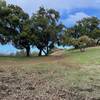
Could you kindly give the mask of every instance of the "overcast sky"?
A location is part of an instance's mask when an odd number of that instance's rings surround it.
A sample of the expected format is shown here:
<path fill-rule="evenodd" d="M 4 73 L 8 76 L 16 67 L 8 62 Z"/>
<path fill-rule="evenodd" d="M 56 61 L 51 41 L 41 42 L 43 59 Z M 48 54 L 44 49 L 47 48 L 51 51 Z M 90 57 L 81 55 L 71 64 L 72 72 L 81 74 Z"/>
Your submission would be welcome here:
<path fill-rule="evenodd" d="M 6 0 L 8 4 L 13 4 L 18 5 L 23 8 L 25 12 L 29 13 L 30 15 L 31 16 L 33 12 L 36 12 L 40 6 L 44 6 L 46 8 L 53 8 L 59 11 L 61 16 L 61 20 L 65 25 L 69 27 L 75 24 L 75 22 L 85 17 L 94 16 L 98 17 L 99 19 L 100 17 L 100 0 Z M 14 52 L 17 50 L 14 48 L 10 45 L 11 46 L 5 45 L 7 46 L 0 46 L 0 52 L 7 53 Z"/>

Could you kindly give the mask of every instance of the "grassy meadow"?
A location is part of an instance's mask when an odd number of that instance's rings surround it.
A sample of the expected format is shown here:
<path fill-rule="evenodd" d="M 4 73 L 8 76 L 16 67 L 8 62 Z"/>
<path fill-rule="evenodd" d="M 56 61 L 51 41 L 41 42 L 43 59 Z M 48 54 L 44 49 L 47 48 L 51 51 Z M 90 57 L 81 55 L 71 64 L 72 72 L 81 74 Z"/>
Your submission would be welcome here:
<path fill-rule="evenodd" d="M 4 57 L 0 57 L 0 100 L 100 100 L 100 47 L 94 47 L 92 48 L 88 48 L 87 47 L 86 52 L 81 52 L 78 50 L 69 50 L 71 51 L 65 50 L 62 54 L 47 56 L 49 57 L 29 57 L 31 58 L 23 57 L 12 57 L 6 56 Z"/>

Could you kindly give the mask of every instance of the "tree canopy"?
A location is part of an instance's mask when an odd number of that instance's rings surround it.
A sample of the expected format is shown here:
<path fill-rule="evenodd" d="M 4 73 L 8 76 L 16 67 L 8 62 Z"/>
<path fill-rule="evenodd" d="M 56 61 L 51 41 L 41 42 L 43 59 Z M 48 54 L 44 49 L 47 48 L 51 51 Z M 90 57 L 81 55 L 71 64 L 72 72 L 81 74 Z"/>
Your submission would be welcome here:
<path fill-rule="evenodd" d="M 34 46 L 38 48 L 39 50 L 39 56 L 41 56 L 43 52 L 46 55 L 48 55 L 51 50 L 55 47 L 55 45 L 63 44 L 64 45 L 72 45 L 76 47 L 74 48 L 79 48 L 81 44 L 83 44 L 82 45 L 86 43 L 87 45 L 88 40 L 89 40 L 93 41 L 90 43 L 93 44 L 95 39 L 98 39 L 100 42 L 100 20 L 96 17 L 90 17 L 84 18 L 76 23 L 75 25 L 69 28 L 65 28 L 65 27 L 60 21 L 60 13 L 54 9 L 45 9 L 44 7 L 40 7 L 38 11 L 31 16 L 30 16 L 20 7 L 16 5 L 10 4 L 5 4 L 7 3 L 3 0 L 0 0 L 0 44 L 5 44 L 9 42 L 13 44 L 12 45 L 18 49 L 25 49 L 26 51 L 26 56 L 30 56 L 30 49 L 34 47 Z"/>
<path fill-rule="evenodd" d="M 62 31 L 63 27 L 63 25 L 58 23 L 60 17 L 59 12 L 55 11 L 57 10 L 51 9 L 45 9 L 42 7 L 40 7 L 40 8 L 35 15 L 34 13 L 31 19 L 31 30 L 33 34 L 34 32 L 36 39 L 34 41 L 36 47 L 40 50 L 39 55 L 40 57 L 42 53 L 42 51 L 46 54 L 44 55 L 48 55 L 50 50 L 55 46 L 53 45 L 59 41 L 59 36 Z"/>
<path fill-rule="evenodd" d="M 10 10 L 7 6 L 5 1 L 1 0 L 0 3 L 0 43 L 2 44 L 6 44 L 8 41 L 8 37 L 7 39 L 8 33 L 7 29 L 8 23 L 7 19 L 10 13 Z"/>

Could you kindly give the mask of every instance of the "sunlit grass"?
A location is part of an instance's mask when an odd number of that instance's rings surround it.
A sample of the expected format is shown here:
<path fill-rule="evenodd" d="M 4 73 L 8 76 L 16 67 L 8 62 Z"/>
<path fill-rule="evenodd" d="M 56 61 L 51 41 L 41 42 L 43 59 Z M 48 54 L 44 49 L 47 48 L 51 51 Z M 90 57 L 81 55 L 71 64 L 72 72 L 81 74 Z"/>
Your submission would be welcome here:
<path fill-rule="evenodd" d="M 71 59 L 79 63 L 84 64 L 100 64 L 100 47 L 96 48 L 93 48 L 89 49 L 91 48 L 86 49 L 86 51 L 85 52 L 81 52 L 78 50 L 76 50 L 66 51 L 66 57 L 68 54 L 70 58 L 71 56 Z"/>

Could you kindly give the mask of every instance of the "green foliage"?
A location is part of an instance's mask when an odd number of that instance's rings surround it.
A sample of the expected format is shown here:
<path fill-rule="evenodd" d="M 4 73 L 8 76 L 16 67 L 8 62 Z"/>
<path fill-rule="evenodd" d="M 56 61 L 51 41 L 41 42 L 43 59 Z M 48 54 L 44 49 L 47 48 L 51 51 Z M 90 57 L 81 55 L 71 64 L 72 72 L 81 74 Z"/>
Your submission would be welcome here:
<path fill-rule="evenodd" d="M 7 33 L 8 33 L 6 29 L 7 23 L 7 18 L 10 13 L 9 7 L 8 9 L 6 3 L 4 0 L 1 0 L 0 3 L 0 43 L 2 44 L 6 44 L 9 40 L 9 38 L 7 38 Z"/>
<path fill-rule="evenodd" d="M 60 16 L 59 12 L 53 9 L 45 9 L 44 7 L 40 7 L 40 8 L 37 12 L 33 14 L 31 18 L 30 18 L 28 14 L 24 12 L 22 8 L 16 5 L 10 4 L 12 5 L 7 5 L 5 1 L 3 0 L 1 0 L 0 3 L 0 44 L 5 44 L 9 42 L 10 42 L 18 49 L 26 49 L 26 55 L 29 56 L 30 56 L 30 49 L 34 46 L 38 48 L 40 52 L 39 51 L 39 56 L 43 55 L 42 54 L 42 52 L 46 55 L 48 55 L 52 50 L 55 46 L 55 44 L 61 45 L 59 44 L 68 45 L 72 45 L 76 48 L 82 48 L 85 46 L 94 46 L 95 44 L 94 38 L 95 39 L 99 40 L 96 42 L 99 43 L 100 39 L 100 21 L 99 19 L 95 17 L 91 17 L 85 18 L 77 22 L 75 26 L 64 30 L 64 25 L 61 24 L 63 23 L 59 23 Z"/>
<path fill-rule="evenodd" d="M 100 20 L 98 18 L 94 17 L 87 17 L 89 18 L 84 18 L 76 23 L 74 27 L 69 28 L 66 30 L 65 30 L 63 38 L 63 44 L 66 45 L 72 45 L 76 48 L 81 48 L 85 46 L 83 45 L 90 46 L 95 46 L 96 44 L 94 39 L 98 39 L 99 41 L 100 37 L 100 26 L 99 28 L 100 24 Z M 98 41 L 97 42 L 98 44 Z"/>
<path fill-rule="evenodd" d="M 92 41 L 89 37 L 85 35 L 80 37 L 81 38 L 74 38 L 67 36 L 66 37 L 66 33 L 63 38 L 63 44 L 66 45 L 73 45 L 76 49 L 76 47 L 79 48 L 80 48 L 80 50 L 88 46 L 89 46 Z"/>
<path fill-rule="evenodd" d="M 89 36 L 81 36 L 78 40 L 78 45 L 80 49 L 81 52 L 82 50 L 82 52 L 86 50 L 84 49 L 88 46 L 90 39 L 87 37 Z"/>
<path fill-rule="evenodd" d="M 53 9 L 46 9 L 42 7 L 40 7 L 40 8 L 35 15 L 34 13 L 31 19 L 31 32 L 35 34 L 35 38 L 36 38 L 34 41 L 36 47 L 40 50 L 39 55 L 40 57 L 42 53 L 42 51 L 46 54 L 44 55 L 48 55 L 50 50 L 54 47 L 54 44 L 58 42 L 59 38 L 59 33 L 61 33 L 63 26 L 62 24 L 58 24 L 58 21 L 60 17 L 58 12 Z"/>
<path fill-rule="evenodd" d="M 28 14 L 23 11 L 20 7 L 13 5 L 8 5 L 8 6 L 11 10 L 12 11 L 9 16 L 10 28 L 11 29 L 13 29 L 14 30 L 11 35 L 12 37 L 12 39 L 11 39 L 13 43 L 14 46 L 18 49 L 26 49 L 26 53 L 28 53 L 25 55 L 30 56 L 30 46 L 32 46 L 33 42 L 32 41 L 33 37 L 30 31 L 30 22 Z"/>
<path fill-rule="evenodd" d="M 95 38 L 93 39 L 98 38 L 98 35 L 100 38 L 100 33 L 97 35 L 96 36 L 97 33 L 93 31 L 99 30 L 97 31 L 100 31 L 99 24 L 100 24 L 100 20 L 98 18 L 94 17 L 88 17 L 90 18 L 85 18 L 80 21 L 78 21 L 74 27 L 76 35 L 77 34 L 79 33 L 80 36 L 85 35 L 89 36 L 91 38 Z"/>
<path fill-rule="evenodd" d="M 77 44 L 81 45 L 86 44 L 86 46 L 89 42 L 91 40 L 87 37 L 89 36 L 82 36 L 78 39 L 79 43 Z"/>
<path fill-rule="evenodd" d="M 94 39 L 99 39 L 100 37 L 100 29 L 94 29 L 91 35 Z"/>

